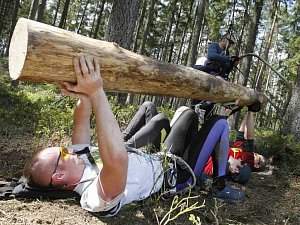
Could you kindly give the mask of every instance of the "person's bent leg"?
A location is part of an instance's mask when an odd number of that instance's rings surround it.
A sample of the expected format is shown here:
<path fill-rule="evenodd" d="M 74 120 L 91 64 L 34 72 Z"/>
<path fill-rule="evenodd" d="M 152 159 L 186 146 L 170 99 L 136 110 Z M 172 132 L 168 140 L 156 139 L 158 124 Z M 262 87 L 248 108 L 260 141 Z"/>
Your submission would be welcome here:
<path fill-rule="evenodd" d="M 191 108 L 188 107 L 186 106 L 182 106 L 180 107 L 176 110 L 170 123 L 171 128 L 183 112 Z"/>
<path fill-rule="evenodd" d="M 189 145 L 187 150 L 183 157 L 183 158 L 190 166 L 193 170 L 196 176 L 200 177 L 201 173 L 202 173 L 206 163 L 214 150 L 222 135 L 223 132 L 225 137 L 228 132 L 228 125 L 226 119 L 220 116 L 214 116 L 204 124 L 202 128 L 199 131 L 193 138 L 190 145 Z M 179 171 L 177 183 L 179 184 L 177 188 L 184 188 L 190 182 L 189 177 L 190 179 L 190 174 L 183 170 L 184 171 Z M 229 142 L 224 142 L 224 147 L 222 148 L 225 151 L 224 156 L 225 154 L 224 160 L 219 161 L 224 163 L 224 173 L 225 175 L 227 157 L 229 146 Z"/>
<path fill-rule="evenodd" d="M 129 147 L 139 148 L 151 144 L 155 147 L 155 150 L 159 150 L 161 141 L 163 137 L 161 136 L 167 136 L 170 131 L 170 129 L 169 120 L 165 114 L 160 113 L 152 118 L 149 122 L 138 131 L 126 142 L 126 146 Z"/>
<path fill-rule="evenodd" d="M 248 111 L 247 114 L 245 126 L 245 131 L 244 135 L 245 139 L 244 141 L 243 148 L 244 151 L 253 152 L 255 147 L 254 146 L 254 140 L 255 136 L 254 131 L 254 113 L 250 111 Z"/>
<path fill-rule="evenodd" d="M 215 148 L 218 142 L 220 141 L 220 149 L 218 159 L 218 163 L 220 166 L 219 172 L 219 176 L 225 175 L 229 146 L 229 131 L 227 121 L 222 117 L 217 116 L 208 121 L 201 129 L 192 141 L 188 149 L 188 155 L 186 159 L 185 159 L 188 163 L 194 170 L 196 176 L 200 176 L 208 160 Z"/>
<path fill-rule="evenodd" d="M 156 115 L 158 114 L 156 106 L 151 102 L 144 102 L 140 107 L 139 109 L 123 133 L 124 140 L 125 142 L 127 141 L 146 124 Z"/>
<path fill-rule="evenodd" d="M 197 133 L 198 129 L 198 118 L 196 114 L 193 110 L 189 109 L 184 111 L 175 122 L 172 127 L 170 134 L 169 134 L 164 142 L 164 146 L 165 146 L 167 150 L 176 155 L 182 157 L 190 142 L 194 135 Z"/>

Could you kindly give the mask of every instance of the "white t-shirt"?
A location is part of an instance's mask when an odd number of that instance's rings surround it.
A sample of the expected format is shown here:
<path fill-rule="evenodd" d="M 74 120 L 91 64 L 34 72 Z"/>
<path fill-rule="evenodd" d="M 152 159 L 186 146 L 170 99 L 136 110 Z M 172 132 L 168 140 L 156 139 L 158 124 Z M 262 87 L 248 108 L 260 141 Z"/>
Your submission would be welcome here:
<path fill-rule="evenodd" d="M 112 216 L 116 215 L 123 205 L 128 204 L 134 201 L 143 199 L 160 190 L 163 182 L 163 170 L 161 161 L 154 156 L 143 153 L 137 149 L 135 153 L 128 153 L 128 169 L 126 186 L 124 192 L 122 193 L 114 199 L 108 202 L 100 198 L 97 193 L 97 181 L 98 183 L 97 173 L 85 155 L 79 156 L 85 161 L 86 165 L 83 175 L 80 182 L 93 178 L 95 178 L 92 181 L 84 182 L 77 185 L 74 190 L 81 195 L 80 201 L 82 208 L 92 212 L 98 212 L 110 210 L 109 214 L 104 216 Z M 69 147 L 70 149 L 79 150 L 83 149 L 86 145 L 75 145 Z M 90 147 L 91 153 L 98 152 L 98 148 Z M 97 165 L 102 162 L 96 161 Z"/>

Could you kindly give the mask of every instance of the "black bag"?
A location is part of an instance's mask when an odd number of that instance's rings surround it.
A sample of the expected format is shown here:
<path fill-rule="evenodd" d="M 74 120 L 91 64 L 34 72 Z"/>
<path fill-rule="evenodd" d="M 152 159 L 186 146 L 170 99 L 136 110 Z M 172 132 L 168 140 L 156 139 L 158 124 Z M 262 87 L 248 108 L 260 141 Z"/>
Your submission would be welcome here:
<path fill-rule="evenodd" d="M 57 188 L 49 187 L 48 188 L 36 186 L 36 185 L 29 184 L 25 181 L 24 177 L 19 178 L 21 179 L 15 179 L 15 178 L 10 182 L 4 182 L 0 183 L 0 200 L 3 200 L 13 198 L 30 198 L 34 199 L 38 198 L 43 199 L 60 199 L 73 198 L 80 199 L 80 195 L 74 191 Z"/>

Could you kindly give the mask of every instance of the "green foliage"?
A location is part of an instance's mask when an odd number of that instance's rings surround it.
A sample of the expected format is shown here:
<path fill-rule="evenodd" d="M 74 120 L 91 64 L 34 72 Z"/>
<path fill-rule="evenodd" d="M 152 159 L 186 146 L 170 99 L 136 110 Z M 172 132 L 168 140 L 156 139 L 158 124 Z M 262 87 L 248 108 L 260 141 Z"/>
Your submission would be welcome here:
<path fill-rule="evenodd" d="M 122 131 L 123 130 L 124 130 L 138 109 L 139 106 L 137 105 L 130 105 L 126 107 L 122 107 L 118 102 L 117 96 L 110 96 L 109 99 L 110 105 L 114 114 L 117 119 L 119 125 Z"/>
<path fill-rule="evenodd" d="M 171 107 L 169 103 L 167 103 L 163 104 L 164 105 L 158 107 L 158 112 L 166 114 L 169 119 L 171 120 L 175 112 Z"/>
<path fill-rule="evenodd" d="M 3 71 L 0 71 L 0 128 L 0 132 L 6 134 L 30 133 L 38 137 L 42 137 L 46 138 L 55 135 L 59 140 L 65 135 L 71 135 L 73 108 L 76 100 L 64 97 L 60 93 L 56 85 L 48 84 L 43 84 L 21 83 L 17 88 L 13 88 L 10 84 L 10 79 L 7 72 Z"/>
<path fill-rule="evenodd" d="M 220 38 L 220 31 L 221 27 L 225 25 L 224 22 L 224 21 L 226 14 L 226 10 L 227 10 L 229 6 L 228 1 L 224 1 L 216 0 L 218 1 L 214 1 L 209 4 L 209 10 L 208 10 L 206 18 L 207 20 L 210 32 L 210 38 L 215 41 L 218 42 Z"/>
<path fill-rule="evenodd" d="M 299 163 L 300 159 L 300 142 L 297 143 L 292 135 L 284 136 L 272 130 L 258 130 L 256 136 L 256 140 L 257 152 L 266 156 L 269 157 L 273 156 L 274 163 L 281 167 L 281 168 L 294 173 L 298 175 L 300 174 L 300 167 Z"/>

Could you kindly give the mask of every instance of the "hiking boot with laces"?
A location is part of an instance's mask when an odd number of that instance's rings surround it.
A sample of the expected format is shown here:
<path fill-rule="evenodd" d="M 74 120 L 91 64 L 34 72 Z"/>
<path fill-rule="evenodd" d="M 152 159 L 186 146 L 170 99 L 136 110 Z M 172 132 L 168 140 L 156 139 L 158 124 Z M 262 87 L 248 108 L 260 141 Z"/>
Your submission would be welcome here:
<path fill-rule="evenodd" d="M 245 200 L 245 193 L 242 189 L 234 188 L 228 184 L 227 183 L 223 190 L 219 191 L 216 187 L 213 191 L 214 196 L 218 198 L 229 202 L 230 203 L 236 204 L 241 202 Z"/>

